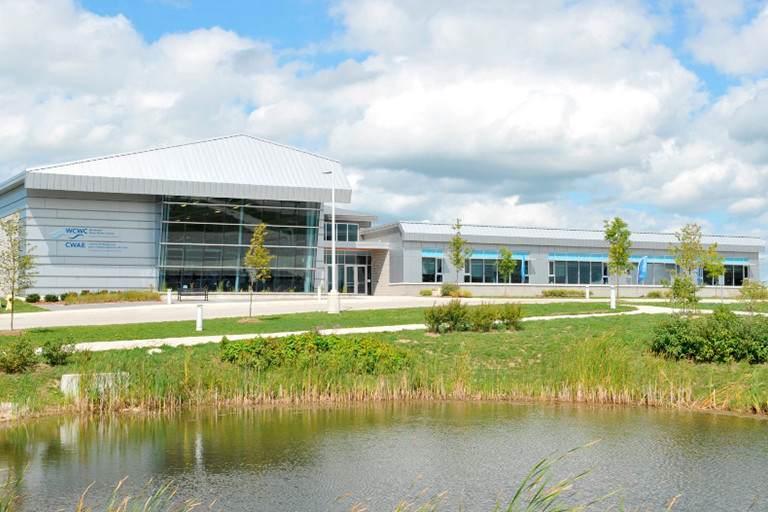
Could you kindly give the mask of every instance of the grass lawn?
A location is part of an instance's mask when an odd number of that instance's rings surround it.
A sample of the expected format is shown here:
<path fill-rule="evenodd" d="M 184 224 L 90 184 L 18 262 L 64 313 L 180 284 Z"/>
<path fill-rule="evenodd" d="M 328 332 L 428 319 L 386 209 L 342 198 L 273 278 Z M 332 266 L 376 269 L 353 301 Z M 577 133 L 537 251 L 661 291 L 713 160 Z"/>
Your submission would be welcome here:
<path fill-rule="evenodd" d="M 23 301 L 16 300 L 14 303 L 14 307 L 15 313 L 40 312 L 47 312 L 50 310 L 31 304 L 29 304 Z M 0 314 L 9 314 L 12 312 L 6 310 L 7 300 L 0 300 Z"/>
<path fill-rule="evenodd" d="M 746 306 L 743 302 L 726 301 L 722 305 L 727 309 L 734 311 L 746 311 Z M 673 307 L 669 301 L 659 301 L 657 302 L 647 302 L 643 303 L 637 302 L 629 302 L 628 304 L 637 306 L 638 305 L 643 305 L 660 307 L 671 308 Z M 719 301 L 715 302 L 698 302 L 698 309 L 707 310 L 713 310 L 716 306 L 720 306 L 722 304 Z M 764 312 L 768 312 L 768 304 L 763 305 L 758 307 L 757 311 Z"/>
<path fill-rule="evenodd" d="M 98 341 L 108 341 L 236 334 L 254 334 L 280 332 L 305 331 L 317 327 L 321 329 L 339 327 L 362 327 L 386 325 L 419 324 L 424 322 L 423 308 L 406 308 L 356 311 L 343 311 L 337 316 L 330 316 L 324 312 L 296 313 L 298 314 L 260 316 L 258 323 L 239 323 L 237 318 L 205 319 L 204 331 L 197 333 L 195 320 L 185 321 L 87 326 L 53 327 L 28 329 L 26 333 L 33 345 L 37 346 L 47 340 L 52 339 L 76 343 Z M 590 314 L 618 312 L 635 310 L 633 306 L 621 306 L 614 310 L 610 310 L 609 305 L 602 303 L 551 303 L 523 305 L 524 316 L 545 316 L 569 314 Z M 7 336 L 0 336 L 0 346 L 15 338 Z"/>

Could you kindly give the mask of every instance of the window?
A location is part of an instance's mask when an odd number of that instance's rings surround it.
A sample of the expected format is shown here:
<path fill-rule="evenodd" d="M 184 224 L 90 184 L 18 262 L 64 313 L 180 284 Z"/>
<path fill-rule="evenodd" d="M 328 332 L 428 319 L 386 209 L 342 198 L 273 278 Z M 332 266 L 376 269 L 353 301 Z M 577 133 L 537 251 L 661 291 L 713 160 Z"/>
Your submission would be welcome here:
<path fill-rule="evenodd" d="M 464 271 L 465 275 L 463 280 L 467 283 L 504 283 L 504 279 L 499 275 L 497 264 L 498 259 L 494 258 L 473 258 L 468 261 Z M 510 276 L 509 283 L 529 283 L 529 265 L 525 264 L 524 259 L 516 259 L 517 263 L 515 270 Z M 525 277 L 521 274 L 525 268 Z"/>
<path fill-rule="evenodd" d="M 731 264 L 725 264 L 724 286 L 742 286 L 745 279 L 749 279 L 749 265 Z M 718 278 L 710 278 L 705 275 L 704 280 L 705 284 L 712 285 L 718 285 Z"/>
<path fill-rule="evenodd" d="M 337 237 L 337 242 L 355 242 L 359 241 L 359 226 L 356 224 L 336 223 Z M 325 227 L 325 241 L 332 241 L 332 225 L 330 222 L 326 222 Z"/>
<path fill-rule="evenodd" d="M 580 284 L 584 285 L 593 284 L 603 284 L 607 282 L 607 263 L 599 260 L 607 259 L 607 255 L 593 254 L 549 254 L 549 284 Z"/>
<path fill-rule="evenodd" d="M 441 258 L 431 257 L 422 257 L 422 282 L 428 283 L 441 282 L 443 281 L 443 262 Z"/>

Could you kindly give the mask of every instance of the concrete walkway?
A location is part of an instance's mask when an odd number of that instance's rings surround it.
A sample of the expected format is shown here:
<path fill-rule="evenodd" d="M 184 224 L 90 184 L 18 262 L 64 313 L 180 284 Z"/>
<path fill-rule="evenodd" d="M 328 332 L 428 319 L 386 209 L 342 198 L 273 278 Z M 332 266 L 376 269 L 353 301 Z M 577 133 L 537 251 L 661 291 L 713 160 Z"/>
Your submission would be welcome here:
<path fill-rule="evenodd" d="M 155 348 L 163 346 L 190 346 L 200 344 L 219 342 L 223 336 L 225 336 L 230 340 L 239 340 L 257 337 L 283 337 L 303 333 L 308 331 L 227 335 L 198 336 L 175 338 L 134 340 L 103 342 L 96 342 L 80 343 L 75 345 L 76 350 L 102 351 L 106 350 L 144 348 Z M 318 331 L 322 334 L 350 334 L 405 331 L 427 329 L 425 324 L 407 324 L 403 325 L 380 326 L 353 328 L 327 329 Z M 581 315 L 559 315 L 523 318 L 523 321 L 554 320 L 554 319 L 596 317 L 645 314 L 659 314 L 672 312 L 669 308 L 646 306 L 637 306 L 636 310 L 628 312 Z"/>
<path fill-rule="evenodd" d="M 14 315 L 14 329 L 24 329 L 43 327 L 121 324 L 172 321 L 195 321 L 197 304 L 202 304 L 204 318 L 243 317 L 248 316 L 249 302 L 246 296 L 241 298 L 205 301 L 190 299 L 170 304 L 164 302 L 67 306 L 61 305 L 46 306 L 49 312 L 19 313 Z M 342 296 L 341 310 L 366 310 L 423 307 L 447 303 L 451 298 L 436 297 L 389 296 Z M 315 298 L 271 299 L 258 294 L 253 303 L 253 312 L 256 316 L 323 311 L 328 310 L 325 296 L 321 302 Z M 516 298 L 498 299 L 472 298 L 461 301 L 474 306 L 483 302 L 501 303 L 506 302 L 519 302 L 524 304 L 562 302 L 563 298 L 555 299 L 533 298 L 528 299 Z M 4 313 L 0 318 L 0 330 L 10 329 L 10 315 Z M 609 299 L 591 299 L 590 302 L 607 302 Z M 579 302 L 585 299 L 568 299 L 569 302 Z"/>

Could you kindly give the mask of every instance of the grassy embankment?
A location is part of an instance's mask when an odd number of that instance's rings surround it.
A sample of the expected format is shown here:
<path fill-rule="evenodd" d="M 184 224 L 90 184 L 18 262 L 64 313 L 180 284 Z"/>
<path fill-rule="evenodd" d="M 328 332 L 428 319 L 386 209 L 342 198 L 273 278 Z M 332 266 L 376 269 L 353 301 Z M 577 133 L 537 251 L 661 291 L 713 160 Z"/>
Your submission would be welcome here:
<path fill-rule="evenodd" d="M 287 367 L 256 371 L 220 361 L 218 343 L 181 348 L 165 348 L 161 354 L 150 355 L 142 349 L 77 354 L 69 364 L 62 367 L 40 366 L 24 375 L 0 375 L 0 400 L 28 404 L 36 409 L 54 406 L 73 407 L 58 393 L 58 381 L 62 373 L 130 372 L 132 381 L 127 389 L 99 400 L 97 394 L 87 407 L 106 410 L 130 408 L 163 409 L 221 404 L 410 399 L 450 399 L 533 400 L 686 407 L 762 412 L 768 409 L 768 365 L 727 364 L 695 364 L 685 361 L 670 361 L 648 353 L 649 332 L 658 320 L 652 314 L 527 322 L 523 331 L 479 333 L 467 332 L 444 333 L 438 337 L 428 336 L 423 330 L 375 335 L 381 340 L 409 351 L 411 356 L 407 369 L 391 374 L 354 374 L 327 367 Z M 248 330 L 297 330 L 302 315 L 288 315 L 246 325 Z M 419 322 L 419 318 L 408 319 L 399 313 L 397 323 Z"/>

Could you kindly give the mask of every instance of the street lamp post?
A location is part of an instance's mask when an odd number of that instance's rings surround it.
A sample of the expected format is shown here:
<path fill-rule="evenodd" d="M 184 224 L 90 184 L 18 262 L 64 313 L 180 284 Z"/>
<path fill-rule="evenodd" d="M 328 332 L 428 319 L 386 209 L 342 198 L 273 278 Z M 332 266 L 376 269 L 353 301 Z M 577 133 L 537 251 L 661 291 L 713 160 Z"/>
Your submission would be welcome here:
<path fill-rule="evenodd" d="M 331 222 L 332 226 L 331 233 L 332 237 L 331 250 L 331 289 L 328 295 L 328 314 L 340 314 L 340 299 L 337 287 L 337 273 L 336 252 L 336 229 L 335 206 L 335 173 L 332 171 L 328 171 L 323 174 L 330 174 L 332 179 L 332 201 Z"/>

